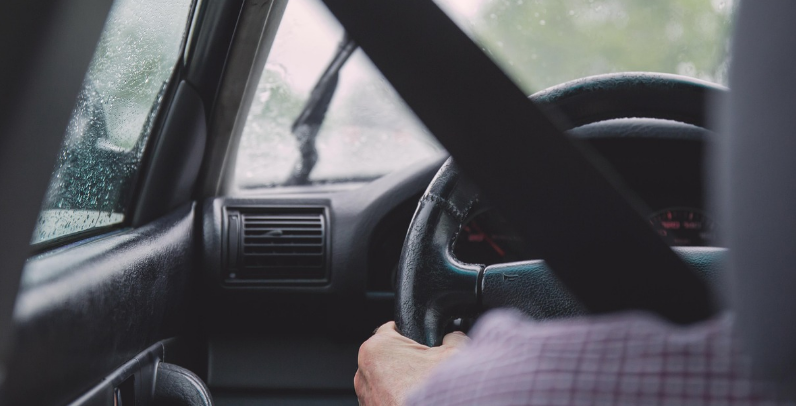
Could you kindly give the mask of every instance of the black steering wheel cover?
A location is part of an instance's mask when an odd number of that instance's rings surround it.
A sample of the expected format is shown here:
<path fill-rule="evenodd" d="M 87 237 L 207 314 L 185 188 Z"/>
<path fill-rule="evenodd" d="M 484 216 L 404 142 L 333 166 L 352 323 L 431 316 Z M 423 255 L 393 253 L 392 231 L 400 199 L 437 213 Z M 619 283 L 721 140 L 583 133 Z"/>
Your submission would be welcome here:
<path fill-rule="evenodd" d="M 431 346 L 440 345 L 445 326 L 455 314 L 462 315 L 469 311 L 477 311 L 480 299 L 478 290 L 483 276 L 483 265 L 462 264 L 452 256 L 452 246 L 467 216 L 478 200 L 478 189 L 463 176 L 450 158 L 440 169 L 420 201 L 406 237 L 399 263 L 396 291 L 396 324 L 401 333 L 417 342 Z M 672 75 L 640 73 L 627 73 L 595 76 L 563 84 L 531 96 L 532 100 L 549 113 L 558 116 L 560 125 L 566 130 L 581 125 L 599 121 L 623 118 L 642 117 L 675 120 L 698 126 L 705 125 L 706 102 L 722 92 L 723 88 L 705 82 Z"/>
<path fill-rule="evenodd" d="M 477 188 L 463 176 L 452 160 L 448 159 L 440 169 L 420 200 L 405 240 L 399 265 L 399 282 L 396 287 L 396 325 L 402 334 L 418 342 L 431 346 L 440 345 L 443 329 L 451 314 L 474 310 L 477 305 L 477 295 L 478 277 L 483 269 L 482 265 L 461 264 L 452 254 L 452 247 L 464 222 L 478 201 Z"/>
<path fill-rule="evenodd" d="M 650 118 L 672 120 L 707 128 L 710 124 L 705 112 L 712 101 L 726 92 L 726 88 L 709 82 L 677 75 L 660 73 L 630 72 L 591 76 L 564 83 L 533 94 L 529 97 L 548 114 L 553 117 L 564 131 L 587 124 L 618 118 Z"/>

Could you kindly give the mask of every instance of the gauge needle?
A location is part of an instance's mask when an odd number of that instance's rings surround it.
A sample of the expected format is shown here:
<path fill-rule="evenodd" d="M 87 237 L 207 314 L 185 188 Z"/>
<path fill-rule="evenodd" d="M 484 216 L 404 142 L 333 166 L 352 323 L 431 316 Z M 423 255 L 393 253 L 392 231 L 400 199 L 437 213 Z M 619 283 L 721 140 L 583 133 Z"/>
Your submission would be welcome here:
<path fill-rule="evenodd" d="M 505 257 L 505 251 L 498 245 L 494 241 L 489 234 L 485 233 L 475 221 L 472 221 L 470 225 L 474 228 L 477 232 L 482 234 L 487 242 L 496 252 L 500 257 Z"/>

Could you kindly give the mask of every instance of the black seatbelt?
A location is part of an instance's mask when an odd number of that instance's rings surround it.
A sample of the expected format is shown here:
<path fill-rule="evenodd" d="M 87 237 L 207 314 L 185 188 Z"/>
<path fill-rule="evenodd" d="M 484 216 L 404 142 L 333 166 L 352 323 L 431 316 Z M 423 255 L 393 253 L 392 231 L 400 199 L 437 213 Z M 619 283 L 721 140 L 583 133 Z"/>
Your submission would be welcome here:
<path fill-rule="evenodd" d="M 561 280 L 589 310 L 598 313 L 629 309 L 652 310 L 674 322 L 686 323 L 704 319 L 712 313 L 707 288 L 658 236 L 618 189 L 600 173 L 591 162 L 450 19 L 430 0 L 324 0 L 327 6 L 417 115 L 450 153 L 461 168 L 514 224 L 534 250 L 540 253 Z"/>

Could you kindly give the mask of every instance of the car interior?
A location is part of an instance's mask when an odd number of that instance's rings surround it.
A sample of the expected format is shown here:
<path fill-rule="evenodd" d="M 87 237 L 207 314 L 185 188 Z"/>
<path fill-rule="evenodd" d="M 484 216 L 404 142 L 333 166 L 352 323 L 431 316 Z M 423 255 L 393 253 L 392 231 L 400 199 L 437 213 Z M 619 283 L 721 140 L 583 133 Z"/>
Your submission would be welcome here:
<path fill-rule="evenodd" d="M 763 373 L 790 383 L 796 303 L 789 293 L 794 222 L 787 176 L 792 168 L 788 93 L 796 84 L 789 69 L 796 55 L 786 34 L 755 46 L 773 30 L 790 30 L 782 10 L 796 7 L 775 2 L 744 2 L 735 6 L 730 84 L 694 74 L 613 71 L 577 78 L 528 94 L 445 7 L 432 1 L 322 0 L 324 17 L 335 21 L 312 73 L 274 61 L 292 56 L 286 28 L 306 10 L 305 0 L 41 1 L 0 6 L 0 51 L 6 56 L 0 82 L 0 192 L 0 259 L 0 402 L 4 405 L 357 405 L 353 384 L 359 346 L 382 324 L 394 319 L 401 333 L 424 345 L 437 346 L 446 332 L 469 329 L 487 310 L 509 307 L 541 320 L 641 309 L 683 326 L 732 309 Z M 399 116 L 395 138 L 378 138 L 379 126 L 354 128 L 339 111 L 342 97 L 357 98 L 343 71 L 365 60 L 395 105 L 363 98 L 358 109 Z M 298 100 L 269 80 L 275 72 L 302 84 L 306 97 Z M 755 134 L 756 139 L 733 138 L 718 154 L 712 146 L 729 130 Z M 328 152 L 348 142 L 364 149 L 329 162 Z M 348 171 L 367 150 L 375 172 Z M 273 133 L 290 140 L 290 152 L 280 145 L 251 136 Z M 136 39 L 128 22 L 148 24 L 150 39 Z M 310 21 L 290 25 L 295 32 L 327 29 Z M 291 107 L 285 118 L 269 109 L 277 98 Z M 418 155 L 395 166 L 387 155 Z M 129 84 L 133 90 L 109 92 L 117 82 Z M 765 267 L 756 274 L 729 271 Z M 138 52 L 157 54 L 141 63 Z"/>

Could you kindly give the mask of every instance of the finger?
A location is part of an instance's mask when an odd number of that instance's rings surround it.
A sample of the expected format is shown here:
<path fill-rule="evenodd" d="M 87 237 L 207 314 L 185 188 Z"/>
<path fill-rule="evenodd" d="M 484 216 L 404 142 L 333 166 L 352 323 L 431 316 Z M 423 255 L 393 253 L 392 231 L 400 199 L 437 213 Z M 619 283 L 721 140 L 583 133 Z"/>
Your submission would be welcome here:
<path fill-rule="evenodd" d="M 367 404 L 363 401 L 367 396 L 367 385 L 364 380 L 363 374 L 358 371 L 355 375 L 354 382 L 355 392 L 357 396 L 360 405 L 363 405 Z"/>
<path fill-rule="evenodd" d="M 363 379 L 360 373 L 360 372 L 359 368 L 356 372 L 353 380 L 355 391 L 359 391 L 362 385 L 362 379 Z"/>
<path fill-rule="evenodd" d="M 444 336 L 442 344 L 444 346 L 449 346 L 455 348 L 462 347 L 466 345 L 470 342 L 470 338 L 463 333 L 458 331 L 455 331 Z"/>
<path fill-rule="evenodd" d="M 374 334 L 396 333 L 397 333 L 397 329 L 396 325 L 394 321 L 390 321 L 377 328 Z"/>

